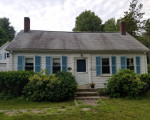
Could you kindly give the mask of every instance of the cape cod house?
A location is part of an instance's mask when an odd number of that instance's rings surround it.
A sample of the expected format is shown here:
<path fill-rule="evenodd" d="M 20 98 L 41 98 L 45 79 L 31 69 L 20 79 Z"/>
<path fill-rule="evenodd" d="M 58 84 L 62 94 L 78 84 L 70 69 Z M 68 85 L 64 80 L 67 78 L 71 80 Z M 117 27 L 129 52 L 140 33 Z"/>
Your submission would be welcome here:
<path fill-rule="evenodd" d="M 133 70 L 138 74 L 143 73 L 147 73 L 147 58 L 146 53 L 150 50 L 147 48 L 137 40 L 126 32 L 125 23 L 121 21 L 120 28 L 120 32 L 111 32 L 107 33 L 95 32 L 70 32 L 50 31 L 34 30 L 30 30 L 30 19 L 27 17 L 25 17 L 24 22 L 24 29 L 19 32 L 14 39 L 8 46 L 6 49 L 10 54 L 9 66 L 10 70 L 33 70 L 38 72 L 42 69 L 47 69 L 48 73 L 54 73 L 61 70 L 64 71 L 68 71 L 68 68 L 72 72 L 80 86 L 93 82 L 96 84 L 96 88 L 103 88 L 108 79 L 112 74 L 116 73 L 118 69 L 125 69 L 127 68 Z"/>
<path fill-rule="evenodd" d="M 10 44 L 10 42 L 6 42 L 3 46 L 0 47 L 0 71 L 5 71 L 9 70 L 9 52 L 4 49 Z"/>

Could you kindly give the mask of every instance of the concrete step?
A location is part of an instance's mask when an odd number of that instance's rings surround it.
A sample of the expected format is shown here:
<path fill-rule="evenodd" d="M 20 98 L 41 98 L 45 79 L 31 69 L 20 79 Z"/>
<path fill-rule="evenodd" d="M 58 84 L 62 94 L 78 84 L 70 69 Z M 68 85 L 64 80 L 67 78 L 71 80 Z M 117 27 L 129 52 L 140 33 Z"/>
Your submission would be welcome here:
<path fill-rule="evenodd" d="M 97 92 L 97 89 L 77 89 L 77 92 Z"/>
<path fill-rule="evenodd" d="M 76 94 L 78 97 L 81 96 L 99 96 L 99 93 L 97 92 L 76 92 Z"/>
<path fill-rule="evenodd" d="M 76 100 L 99 100 L 101 98 L 98 96 L 86 96 L 82 97 L 75 97 Z"/>

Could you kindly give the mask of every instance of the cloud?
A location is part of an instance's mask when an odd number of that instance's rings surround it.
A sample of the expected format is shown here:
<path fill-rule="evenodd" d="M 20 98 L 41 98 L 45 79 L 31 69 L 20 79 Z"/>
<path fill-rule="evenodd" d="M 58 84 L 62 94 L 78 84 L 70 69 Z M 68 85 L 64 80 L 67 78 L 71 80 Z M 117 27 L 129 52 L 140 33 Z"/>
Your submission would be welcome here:
<path fill-rule="evenodd" d="M 107 19 L 114 18 L 114 17 L 118 19 L 124 15 L 124 11 L 128 11 L 130 1 L 128 0 L 119 1 L 115 0 L 64 0 L 0 0 L 0 18 L 3 17 L 7 17 L 11 20 L 10 21 L 17 31 L 19 31 L 24 28 L 23 27 L 23 22 L 24 24 L 23 18 L 26 16 L 30 17 L 31 21 L 31 29 L 38 30 L 42 30 L 63 31 L 71 31 L 73 27 L 74 29 L 75 23 L 75 18 L 82 12 L 87 9 L 93 11 L 97 15 L 105 22 Z M 144 16 L 145 20 L 146 19 L 150 18 L 150 11 L 149 7 L 150 5 L 150 1 L 144 0 L 140 0 L 139 3 L 143 3 L 144 4 L 143 8 L 143 12 L 147 13 Z"/>

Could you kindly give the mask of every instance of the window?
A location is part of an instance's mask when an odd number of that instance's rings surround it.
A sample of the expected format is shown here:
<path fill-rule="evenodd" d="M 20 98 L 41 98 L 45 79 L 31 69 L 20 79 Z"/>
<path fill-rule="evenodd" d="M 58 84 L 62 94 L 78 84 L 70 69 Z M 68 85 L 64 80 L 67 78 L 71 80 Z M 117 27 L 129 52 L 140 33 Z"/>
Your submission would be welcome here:
<path fill-rule="evenodd" d="M 60 59 L 61 58 L 53 58 L 53 65 L 52 69 L 53 73 L 56 73 L 61 70 Z"/>
<path fill-rule="evenodd" d="M 86 60 L 84 59 L 78 59 L 77 62 L 77 72 L 86 72 Z"/>
<path fill-rule="evenodd" d="M 132 58 L 127 58 L 127 69 L 133 70 L 134 72 L 134 59 Z"/>
<path fill-rule="evenodd" d="M 102 58 L 102 74 L 110 74 L 110 69 L 109 62 L 109 58 Z"/>
<path fill-rule="evenodd" d="M 9 58 L 9 53 L 7 53 L 7 58 Z"/>
<path fill-rule="evenodd" d="M 34 70 L 33 58 L 25 58 L 25 70 Z"/>

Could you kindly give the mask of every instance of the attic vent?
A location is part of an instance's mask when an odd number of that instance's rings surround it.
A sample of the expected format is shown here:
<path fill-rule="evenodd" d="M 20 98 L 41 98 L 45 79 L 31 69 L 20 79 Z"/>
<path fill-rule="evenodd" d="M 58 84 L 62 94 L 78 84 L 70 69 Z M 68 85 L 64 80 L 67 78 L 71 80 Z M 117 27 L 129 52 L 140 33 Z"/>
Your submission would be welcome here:
<path fill-rule="evenodd" d="M 30 18 L 28 17 L 24 17 L 24 32 L 29 32 L 30 30 Z"/>

